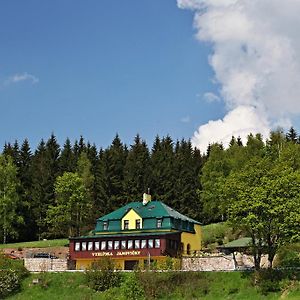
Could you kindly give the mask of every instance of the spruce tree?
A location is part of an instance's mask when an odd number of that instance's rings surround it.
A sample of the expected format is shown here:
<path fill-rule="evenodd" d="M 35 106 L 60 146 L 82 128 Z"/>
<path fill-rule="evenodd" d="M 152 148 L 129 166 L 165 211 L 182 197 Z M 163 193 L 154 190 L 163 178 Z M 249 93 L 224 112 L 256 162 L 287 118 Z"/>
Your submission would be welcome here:
<path fill-rule="evenodd" d="M 172 206 L 174 199 L 175 194 L 174 191 L 174 184 L 176 175 L 174 169 L 174 157 L 173 142 L 170 136 L 165 137 L 161 140 L 157 135 L 152 149 L 151 160 L 152 175 L 151 186 L 151 193 L 153 194 L 153 198 L 162 201 L 171 206 Z"/>
<path fill-rule="evenodd" d="M 76 168 L 76 162 L 75 155 L 73 152 L 72 146 L 69 138 L 67 138 L 65 142 L 59 158 L 59 172 L 61 175 L 65 172 L 74 172 Z"/>
<path fill-rule="evenodd" d="M 126 160 L 127 152 L 126 148 L 121 141 L 117 133 L 111 145 L 104 153 L 105 168 L 105 172 L 107 180 L 108 196 L 109 201 L 108 204 L 108 210 L 111 211 L 116 209 L 120 207 L 125 204 L 123 185 L 124 175 L 124 168 Z"/>
<path fill-rule="evenodd" d="M 134 139 L 134 143 L 128 153 L 124 170 L 124 189 L 126 200 L 126 202 L 139 201 L 142 197 L 142 193 L 147 192 L 147 188 L 149 187 L 149 178 L 151 178 L 150 157 L 149 150 L 144 140 L 143 142 L 138 134 Z"/>
<path fill-rule="evenodd" d="M 286 140 L 290 142 L 295 143 L 297 142 L 297 134 L 296 130 L 292 127 L 291 127 L 286 135 Z"/>
<path fill-rule="evenodd" d="M 18 207 L 18 214 L 22 216 L 24 220 L 24 224 L 18 228 L 19 231 L 20 239 L 24 241 L 29 240 L 33 240 L 35 237 L 34 233 L 36 232 L 33 212 L 32 210 L 34 206 L 33 202 L 32 193 L 33 180 L 32 175 L 32 155 L 29 143 L 27 139 L 25 139 L 22 144 L 19 154 L 19 158 L 18 177 L 20 182 L 19 191 L 19 195 L 20 199 Z"/>
<path fill-rule="evenodd" d="M 180 212 L 189 216 L 195 218 L 199 216 L 201 211 L 201 207 L 197 192 L 200 187 L 198 176 L 199 176 L 198 169 L 195 165 L 195 160 L 191 142 L 183 139 L 180 143 L 178 142 L 176 143 L 175 152 L 174 171 L 175 169 L 174 194 L 173 207 Z"/>
<path fill-rule="evenodd" d="M 47 210 L 50 204 L 53 204 L 54 200 L 54 196 L 52 172 L 51 167 L 49 163 L 48 155 L 45 143 L 42 139 L 34 155 L 32 162 L 32 171 L 31 169 L 33 183 L 32 188 L 32 194 L 33 206 L 32 208 L 37 230 L 35 233 L 39 239 L 46 235 L 47 231 L 47 225 L 45 221 Z"/>
<path fill-rule="evenodd" d="M 104 215 L 110 212 L 109 210 L 110 208 L 108 205 L 109 201 L 108 200 L 108 181 L 106 176 L 105 167 L 105 162 L 104 153 L 103 149 L 100 149 L 97 161 L 96 163 L 94 177 L 95 175 L 95 194 L 94 207 L 95 217 L 99 216 L 100 215 Z"/>

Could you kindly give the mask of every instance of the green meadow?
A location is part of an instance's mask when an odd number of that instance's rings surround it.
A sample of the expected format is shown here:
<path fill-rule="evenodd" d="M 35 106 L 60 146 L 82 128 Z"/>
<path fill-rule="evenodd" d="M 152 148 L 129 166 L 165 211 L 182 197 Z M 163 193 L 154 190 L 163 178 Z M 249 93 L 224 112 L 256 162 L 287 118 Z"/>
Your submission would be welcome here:
<path fill-rule="evenodd" d="M 154 273 L 142 273 L 136 274 L 122 273 L 123 282 L 131 276 L 134 280 L 126 287 L 121 282 L 121 286 L 112 288 L 103 292 L 97 292 L 89 288 L 86 281 L 84 273 L 53 273 L 31 274 L 22 282 L 21 291 L 6 299 L 15 300 L 22 300 L 37 299 L 42 300 L 53 299 L 57 300 L 78 299 L 118 299 L 122 300 L 129 299 L 125 291 L 136 289 L 137 281 L 142 289 L 144 296 L 139 295 L 136 299 L 185 299 L 189 300 L 194 299 L 204 299 L 209 300 L 226 299 L 253 300 L 257 299 L 268 300 L 282 299 L 295 300 L 300 299 L 300 286 L 299 281 L 284 281 L 280 283 L 280 290 L 276 292 L 270 292 L 265 295 L 255 286 L 251 277 L 251 273 L 233 272 L 176 272 Z M 33 283 L 38 279 L 40 283 Z"/>

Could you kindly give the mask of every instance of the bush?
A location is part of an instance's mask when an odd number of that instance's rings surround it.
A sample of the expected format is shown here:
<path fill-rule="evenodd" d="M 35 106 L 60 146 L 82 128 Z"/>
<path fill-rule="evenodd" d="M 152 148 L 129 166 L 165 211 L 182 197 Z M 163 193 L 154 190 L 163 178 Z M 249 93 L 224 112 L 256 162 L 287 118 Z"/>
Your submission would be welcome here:
<path fill-rule="evenodd" d="M 270 292 L 275 292 L 280 291 L 280 281 L 281 281 L 283 277 L 283 273 L 279 270 L 269 269 L 262 269 L 258 271 L 256 271 L 253 275 L 253 281 L 255 285 L 263 295 L 267 295 Z"/>
<path fill-rule="evenodd" d="M 206 277 L 205 274 L 193 272 L 164 272 L 160 273 L 148 272 L 137 272 L 136 274 L 138 282 L 144 291 L 144 295 L 146 299 L 151 299 L 162 298 L 167 299 L 172 295 L 177 299 L 184 299 L 194 299 L 199 296 L 198 294 L 205 295 L 209 293 L 209 282 Z M 174 295 L 176 293 L 176 298 Z"/>
<path fill-rule="evenodd" d="M 279 250 L 275 260 L 274 265 L 278 267 L 294 267 L 292 268 L 300 267 L 300 244 L 292 244 L 283 247 Z"/>
<path fill-rule="evenodd" d="M 112 287 L 115 287 L 120 285 L 121 280 L 121 276 L 119 272 L 115 272 L 115 269 L 114 264 L 112 260 L 108 258 L 104 258 L 93 264 L 91 269 L 87 270 L 85 274 L 87 283 L 89 287 L 97 291 L 104 291 Z"/>
<path fill-rule="evenodd" d="M 232 229 L 227 223 L 223 222 L 224 223 L 216 223 L 203 226 L 202 231 L 203 236 L 202 237 L 202 242 L 204 247 L 209 247 L 213 248 L 217 245 L 215 244 L 221 245 L 230 241 L 234 239 L 239 236 L 239 233 L 234 234 Z"/>
<path fill-rule="evenodd" d="M 19 276 L 18 276 L 16 271 L 12 270 L 0 270 L 0 298 L 3 298 L 12 293 L 18 290 L 20 286 Z"/>
<path fill-rule="evenodd" d="M 127 273 L 125 279 L 121 285 L 121 289 L 122 293 L 126 300 L 127 299 L 135 300 L 142 299 L 140 300 L 144 299 L 144 291 L 137 278 L 136 273 Z"/>
<path fill-rule="evenodd" d="M 3 254 L 5 253 L 0 252 L 0 270 L 14 270 L 20 279 L 22 279 L 28 276 L 29 275 L 29 271 L 24 267 L 23 260 L 13 260 L 8 258 Z"/>

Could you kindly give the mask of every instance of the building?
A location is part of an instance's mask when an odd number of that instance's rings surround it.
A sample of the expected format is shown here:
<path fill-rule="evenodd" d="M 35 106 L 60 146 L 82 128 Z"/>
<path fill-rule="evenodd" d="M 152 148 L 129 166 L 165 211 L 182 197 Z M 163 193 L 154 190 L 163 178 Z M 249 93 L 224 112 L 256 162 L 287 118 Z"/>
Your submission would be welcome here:
<path fill-rule="evenodd" d="M 186 216 L 181 214 L 160 201 L 151 201 L 151 195 L 144 194 L 143 202 L 132 202 L 98 219 L 95 228 L 90 236 L 85 236 L 70 238 L 70 259 L 76 262 L 76 269 L 85 269 L 93 262 L 103 257 L 109 257 L 115 261 L 117 268 L 129 270 L 134 268 L 138 264 L 142 265 L 151 261 L 158 261 L 166 259 L 166 257 L 180 257 L 183 255 L 192 255 L 201 249 L 201 232 L 200 223 Z"/>

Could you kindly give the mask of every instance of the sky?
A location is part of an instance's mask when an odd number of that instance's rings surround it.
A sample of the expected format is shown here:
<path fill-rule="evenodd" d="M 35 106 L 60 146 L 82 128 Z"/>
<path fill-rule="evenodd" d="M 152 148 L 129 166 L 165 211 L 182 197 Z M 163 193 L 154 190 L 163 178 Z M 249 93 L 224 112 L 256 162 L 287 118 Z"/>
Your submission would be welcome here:
<path fill-rule="evenodd" d="M 233 134 L 245 140 L 248 133 L 262 132 L 266 137 L 270 129 L 279 126 L 287 128 L 293 124 L 296 128 L 300 107 L 298 98 L 300 86 L 300 50 L 300 39 L 297 32 L 300 21 L 296 13 L 300 8 L 300 2 L 296 0 L 285 0 L 284 10 L 279 0 L 96 0 L 46 0 L 0 1 L 0 147 L 6 142 L 22 141 L 28 138 L 33 150 L 42 138 L 47 140 L 53 132 L 62 146 L 67 136 L 73 141 L 81 136 L 100 147 L 108 147 L 117 132 L 125 144 L 131 145 L 137 132 L 151 145 L 156 135 L 164 136 L 168 134 L 174 139 L 190 139 L 203 153 L 209 143 L 220 142 L 226 144 Z"/>

